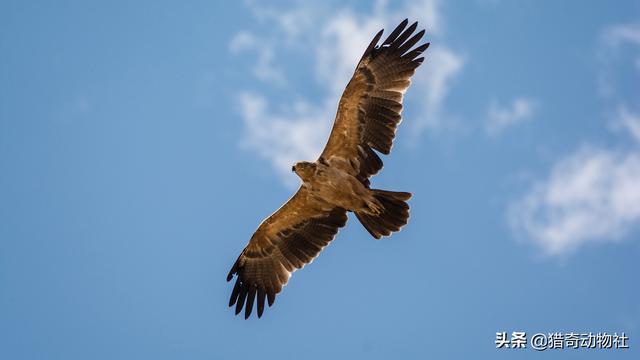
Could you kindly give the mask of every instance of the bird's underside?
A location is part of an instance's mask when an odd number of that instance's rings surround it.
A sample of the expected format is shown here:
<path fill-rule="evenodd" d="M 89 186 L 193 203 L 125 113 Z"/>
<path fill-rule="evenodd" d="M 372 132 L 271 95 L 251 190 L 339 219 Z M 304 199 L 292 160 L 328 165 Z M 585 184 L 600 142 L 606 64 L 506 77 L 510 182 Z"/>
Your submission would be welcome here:
<path fill-rule="evenodd" d="M 406 224 L 409 216 L 409 205 L 405 202 L 411 197 L 410 193 L 371 189 L 369 178 L 382 169 L 383 164 L 376 152 L 390 154 L 396 129 L 401 120 L 403 94 L 409 86 L 411 77 L 424 58 L 419 56 L 428 48 L 428 43 L 412 48 L 424 35 L 424 30 L 414 34 L 418 22 L 409 25 L 405 18 L 379 46 L 382 30 L 376 34 L 364 53 L 340 100 L 333 128 L 325 149 L 316 162 L 297 162 L 292 169 L 302 180 L 302 186 L 282 207 L 262 222 L 234 264 L 227 277 L 227 282 L 237 275 L 229 303 L 238 315 L 245 308 L 245 318 L 249 317 L 256 302 L 258 318 L 262 316 L 266 302 L 271 306 L 293 272 L 311 262 L 347 222 L 347 212 L 353 212 L 368 232 L 376 239 L 390 235 Z"/>

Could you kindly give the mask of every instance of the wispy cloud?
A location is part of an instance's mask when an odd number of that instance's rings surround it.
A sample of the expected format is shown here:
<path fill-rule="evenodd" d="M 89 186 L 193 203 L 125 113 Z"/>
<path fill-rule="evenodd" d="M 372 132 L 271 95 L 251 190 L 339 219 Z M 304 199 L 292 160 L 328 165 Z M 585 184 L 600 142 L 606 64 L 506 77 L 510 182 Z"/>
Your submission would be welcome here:
<path fill-rule="evenodd" d="M 408 14 L 419 14 L 418 21 L 427 28 L 427 39 L 435 43 L 427 53 L 425 65 L 418 71 L 410 91 L 417 94 L 411 98 L 419 100 L 408 106 L 419 106 L 418 112 L 424 115 L 402 125 L 414 127 L 415 132 L 425 129 L 439 129 L 447 114 L 443 107 L 451 85 L 464 66 L 464 58 L 443 44 L 444 23 L 439 10 L 439 1 L 433 0 L 405 1 L 392 8 L 384 1 L 375 2 L 368 11 L 357 10 L 347 5 L 330 9 L 323 4 L 309 3 L 297 3 L 285 9 L 278 9 L 255 2 L 247 2 L 247 6 L 264 30 L 259 36 L 245 31 L 236 34 L 230 44 L 230 52 L 237 53 L 254 51 L 257 56 L 253 72 L 258 79 L 278 85 L 291 83 L 291 87 L 317 85 L 323 95 L 315 100 L 299 100 L 293 105 L 270 96 L 244 91 L 238 95 L 245 127 L 244 146 L 270 161 L 278 173 L 288 179 L 291 165 L 295 160 L 305 159 L 312 160 L 318 156 L 329 133 L 339 96 L 349 80 L 364 48 L 379 29 L 384 28 L 389 31 Z M 289 60 L 292 55 L 307 63 L 315 76 L 317 84 L 294 84 L 277 65 Z M 314 140 L 299 137 L 313 134 Z M 259 106 L 261 111 L 253 112 Z"/>
<path fill-rule="evenodd" d="M 265 41 L 248 32 L 239 32 L 231 40 L 229 46 L 230 51 L 234 54 L 239 54 L 245 52 L 254 53 L 256 57 L 256 62 L 253 68 L 253 72 L 256 77 L 261 80 L 276 85 L 284 85 L 286 82 L 282 69 L 276 65 L 274 49 Z"/>
<path fill-rule="evenodd" d="M 618 109 L 618 120 L 613 124 L 615 128 L 621 128 L 626 130 L 640 143 L 640 116 L 631 112 L 631 111 L 624 106 L 620 106 Z"/>
<path fill-rule="evenodd" d="M 359 17 L 351 9 L 346 8 L 329 18 L 322 26 L 319 43 L 315 51 L 317 60 L 315 66 L 318 77 L 320 81 L 332 96 L 339 96 L 349 80 L 364 49 L 375 33 L 385 26 L 383 18 L 375 16 L 367 17 Z"/>
<path fill-rule="evenodd" d="M 637 45 L 640 45 L 640 23 L 632 23 L 628 24 L 619 24 L 612 26 L 604 31 L 603 35 L 603 39 L 611 45 L 614 46 L 619 46 L 624 43 L 627 42 Z"/>
<path fill-rule="evenodd" d="M 598 55 L 600 62 L 600 67 L 598 76 L 599 92 L 602 97 L 611 98 L 621 95 L 616 92 L 616 83 L 619 79 L 615 76 L 618 72 L 616 68 L 621 65 L 619 59 L 620 55 L 628 55 L 625 50 L 633 52 L 629 55 L 634 59 L 630 63 L 634 65 L 636 71 L 640 71 L 640 23 L 628 23 L 624 24 L 616 24 L 605 29 L 601 34 L 598 45 L 599 50 Z"/>
<path fill-rule="evenodd" d="M 495 136 L 499 135 L 507 128 L 524 122 L 531 119 L 538 106 L 536 101 L 532 99 L 523 97 L 519 97 L 514 99 L 511 104 L 505 107 L 500 105 L 494 100 L 489 106 L 487 117 L 487 121 L 485 125 L 485 130 L 489 136 Z"/>
<path fill-rule="evenodd" d="M 514 230 L 541 247 L 545 253 L 552 255 L 568 254 L 588 243 L 602 243 L 619 241 L 640 226 L 640 115 L 624 104 L 626 94 L 613 95 L 618 93 L 615 79 L 621 64 L 616 51 L 622 43 L 631 44 L 640 50 L 640 28 L 635 25 L 616 25 L 604 30 L 599 40 L 599 44 L 611 50 L 604 59 L 601 51 L 599 55 L 602 61 L 602 72 L 607 75 L 605 83 L 601 82 L 599 91 L 603 90 L 602 85 L 606 83 L 607 97 L 614 103 L 618 103 L 611 127 L 622 131 L 634 140 L 627 148 L 621 144 L 610 148 L 586 144 L 556 162 L 545 179 L 539 180 L 520 198 L 512 203 L 509 210 L 509 218 Z"/>
<path fill-rule="evenodd" d="M 432 130 L 436 132 L 454 128 L 458 125 L 447 112 L 444 107 L 444 103 L 452 85 L 462 70 L 465 62 L 465 58 L 447 47 L 440 45 L 436 45 L 431 48 L 429 55 L 428 70 L 423 71 L 416 74 L 414 82 L 418 95 L 416 98 L 421 99 L 422 106 L 420 110 L 421 116 L 418 120 L 416 127 L 419 134 L 422 129 Z"/>
<path fill-rule="evenodd" d="M 286 185 L 292 186 L 298 183 L 298 178 L 290 176 L 290 167 L 297 161 L 305 159 L 312 160 L 319 155 L 318 150 L 323 146 L 331 124 L 323 119 L 326 114 L 322 109 L 313 109 L 312 105 L 302 102 L 298 102 L 287 108 L 278 111 L 270 108 L 268 102 L 263 96 L 253 93 L 246 92 L 239 95 L 239 104 L 245 124 L 245 136 L 241 144 L 244 148 L 255 151 L 262 157 L 271 161 Z"/>
<path fill-rule="evenodd" d="M 548 254 L 555 255 L 570 253 L 586 243 L 615 241 L 626 235 L 632 228 L 640 223 L 640 150 L 636 148 L 628 152 L 585 146 L 555 164 L 548 178 L 536 183 L 523 198 L 512 204 L 510 211 L 510 221 L 515 230 L 521 233 L 538 245 Z"/>

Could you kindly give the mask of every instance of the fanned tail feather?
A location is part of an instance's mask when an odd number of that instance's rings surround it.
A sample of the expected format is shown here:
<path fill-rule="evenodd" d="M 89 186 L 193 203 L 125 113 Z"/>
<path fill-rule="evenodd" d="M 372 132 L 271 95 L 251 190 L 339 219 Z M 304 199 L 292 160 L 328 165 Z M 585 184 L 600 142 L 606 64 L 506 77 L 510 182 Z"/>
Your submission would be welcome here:
<path fill-rule="evenodd" d="M 376 189 L 372 189 L 373 195 L 382 205 L 383 209 L 377 216 L 366 212 L 355 212 L 356 216 L 365 228 L 374 238 L 379 239 L 383 236 L 388 236 L 395 232 L 400 230 L 403 226 L 407 224 L 409 216 L 409 205 L 405 202 L 411 198 L 411 193 L 405 192 L 396 192 Z"/>

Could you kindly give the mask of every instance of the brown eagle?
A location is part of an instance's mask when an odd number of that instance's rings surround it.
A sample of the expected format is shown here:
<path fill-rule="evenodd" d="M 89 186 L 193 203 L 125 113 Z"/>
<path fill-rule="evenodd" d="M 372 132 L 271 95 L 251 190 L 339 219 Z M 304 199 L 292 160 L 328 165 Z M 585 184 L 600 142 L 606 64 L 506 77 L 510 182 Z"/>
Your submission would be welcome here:
<path fill-rule="evenodd" d="M 403 95 L 410 84 L 410 79 L 424 59 L 420 55 L 428 48 L 429 42 L 412 48 L 424 35 L 425 30 L 415 33 L 417 22 L 409 26 L 406 18 L 391 33 L 382 44 L 378 44 L 384 30 L 378 32 L 366 49 L 340 100 L 334 124 L 327 145 L 316 162 L 298 162 L 291 168 L 302 180 L 301 188 L 283 206 L 262 222 L 230 270 L 227 281 L 238 275 L 230 297 L 229 306 L 235 305 L 236 316 L 245 308 L 245 319 L 249 317 L 257 299 L 257 316 L 262 317 L 266 300 L 270 307 L 293 272 L 311 262 L 334 237 L 347 220 L 347 212 L 353 212 L 369 233 L 377 239 L 397 231 L 408 222 L 409 207 L 406 201 L 411 197 L 410 193 L 371 189 L 369 178 L 382 168 L 383 164 L 376 151 L 386 154 L 390 153 L 397 126 L 401 120 Z"/>

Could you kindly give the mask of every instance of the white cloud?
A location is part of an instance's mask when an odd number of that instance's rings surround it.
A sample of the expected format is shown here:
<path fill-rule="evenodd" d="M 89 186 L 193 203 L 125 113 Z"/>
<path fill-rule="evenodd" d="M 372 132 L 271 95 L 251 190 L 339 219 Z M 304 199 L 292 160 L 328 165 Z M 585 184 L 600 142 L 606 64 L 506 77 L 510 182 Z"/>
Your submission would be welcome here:
<path fill-rule="evenodd" d="M 627 54 L 624 50 L 629 50 L 633 52 L 634 61 L 630 62 L 634 65 L 636 71 L 640 71 L 640 23 L 629 23 L 627 24 L 619 24 L 608 27 L 601 34 L 598 45 L 598 55 L 601 65 L 598 76 L 598 88 L 600 95 L 606 98 L 611 98 L 622 95 L 616 93 L 616 78 L 617 68 L 621 65 L 619 59 L 620 55 Z"/>
<path fill-rule="evenodd" d="M 414 90 L 418 96 L 414 98 L 421 99 L 420 116 L 415 123 L 416 130 L 421 130 L 425 129 L 438 132 L 448 129 L 454 129 L 456 124 L 446 112 L 444 109 L 444 102 L 449 93 L 452 84 L 463 68 L 465 61 L 464 57 L 460 55 L 443 45 L 435 45 L 430 47 L 426 62 L 427 66 L 415 75 L 413 82 Z"/>
<path fill-rule="evenodd" d="M 310 104 L 298 102 L 293 107 L 279 113 L 273 111 L 264 97 L 251 93 L 243 93 L 239 97 L 242 114 L 245 124 L 246 135 L 241 144 L 245 148 L 256 151 L 263 158 L 269 160 L 287 185 L 295 185 L 298 181 L 297 177 L 290 176 L 290 168 L 296 161 L 305 160 L 314 161 L 319 155 L 319 151 L 325 143 L 330 124 L 324 118 L 322 109 L 312 109 Z"/>
<path fill-rule="evenodd" d="M 488 135 L 493 136 L 497 136 L 504 130 L 509 127 L 516 125 L 531 119 L 538 106 L 535 100 L 523 97 L 515 98 L 510 105 L 506 107 L 500 106 L 495 100 L 491 103 L 488 110 L 487 121 L 485 125 L 485 129 Z"/>
<path fill-rule="evenodd" d="M 438 36 L 444 32 L 443 18 L 440 9 L 441 5 L 439 0 L 421 0 L 416 1 L 407 1 L 404 6 L 394 17 L 397 18 L 402 16 L 402 14 L 411 14 L 411 16 L 417 16 L 417 20 L 419 21 L 427 27 L 430 34 Z M 384 9 L 380 10 L 384 12 Z"/>
<path fill-rule="evenodd" d="M 511 204 L 509 214 L 511 224 L 515 230 L 541 247 L 548 255 L 560 255 L 570 253 L 587 243 L 599 243 L 619 241 L 640 225 L 640 116 L 627 108 L 621 96 L 613 99 L 619 106 L 612 124 L 615 129 L 621 129 L 636 141 L 626 148 L 621 144 L 614 148 L 585 145 L 558 161 L 552 168 L 548 177 L 536 182 L 524 196 Z M 621 78 L 617 47 L 624 43 L 640 45 L 640 28 L 636 26 L 616 25 L 605 30 L 599 41 L 601 45 L 609 48 L 605 58 L 601 49 L 599 54 L 602 65 L 601 72 L 607 75 L 605 83 L 608 97 L 615 95 L 617 88 L 616 75 Z"/>
<path fill-rule="evenodd" d="M 613 124 L 614 128 L 621 128 L 627 130 L 636 140 L 640 142 L 640 116 L 632 113 L 624 106 L 620 106 L 618 109 L 618 120 Z"/>
<path fill-rule="evenodd" d="M 243 52 L 255 51 L 257 60 L 253 68 L 253 72 L 256 77 L 261 80 L 276 85 L 284 85 L 286 82 L 282 69 L 275 64 L 275 55 L 273 47 L 268 43 L 248 32 L 239 32 L 230 40 L 229 49 L 233 54 L 239 54 Z"/>
<path fill-rule="evenodd" d="M 375 16 L 359 19 L 352 11 L 347 9 L 330 18 L 322 27 L 320 42 L 316 49 L 316 70 L 319 80 L 328 88 L 328 92 L 336 97 L 340 95 L 352 75 L 358 60 L 376 32 L 384 26 L 384 19 Z"/>
<path fill-rule="evenodd" d="M 314 3 L 298 3 L 285 9 L 277 9 L 251 2 L 246 3 L 258 21 L 265 24 L 265 32 L 258 37 L 242 31 L 231 40 L 230 49 L 232 53 L 255 50 L 258 57 L 253 72 L 259 79 L 276 84 L 287 83 L 287 78 L 276 64 L 291 54 L 305 54 L 315 72 L 319 87 L 325 95 L 317 101 L 299 101 L 295 112 L 283 104 L 263 96 L 254 94 L 249 96 L 244 91 L 240 96 L 240 105 L 246 107 L 242 112 L 245 125 L 245 137 L 243 143 L 271 162 L 279 174 L 288 174 L 293 161 L 303 159 L 315 159 L 319 154 L 328 136 L 339 97 L 351 76 L 364 48 L 379 29 L 384 27 L 388 34 L 406 14 L 415 14 L 421 25 L 427 27 L 427 41 L 439 40 L 427 51 L 425 65 L 419 69 L 410 91 L 418 94 L 416 103 L 409 106 L 419 106 L 417 113 L 425 115 L 403 126 L 414 126 L 414 133 L 424 128 L 437 129 L 447 114 L 442 108 L 452 82 L 464 67 L 464 57 L 442 44 L 443 24 L 439 9 L 439 0 L 410 1 L 406 0 L 395 10 L 391 9 L 386 1 L 376 1 L 368 12 L 357 12 L 347 5 L 337 9 L 330 9 Z M 320 140 L 308 141 L 296 137 L 304 133 L 311 133 Z M 250 108 L 259 106 L 266 110 L 254 114 Z M 285 127 L 293 127 L 293 131 L 285 131 Z"/>
<path fill-rule="evenodd" d="M 230 51 L 235 54 L 239 53 L 239 52 L 251 49 L 257 46 L 258 41 L 254 35 L 249 32 L 243 31 L 234 35 L 230 42 L 229 47 Z"/>
<path fill-rule="evenodd" d="M 400 18 L 402 13 L 421 14 L 426 18 L 417 20 L 427 26 L 429 41 L 441 33 L 441 17 L 438 12 L 438 1 L 424 1 L 420 2 L 410 2 L 396 14 L 391 14 L 383 7 L 376 9 L 373 15 L 360 18 L 347 9 L 330 19 L 322 33 L 322 41 L 317 50 L 319 79 L 330 86 L 330 93 L 337 98 L 352 75 L 356 63 L 362 54 L 363 48 L 380 28 L 387 28 L 387 33 L 396 26 L 393 22 Z M 411 106 L 419 106 L 420 117 L 412 121 L 415 132 L 419 133 L 424 129 L 435 131 L 447 128 L 445 120 L 448 116 L 444 110 L 443 105 L 452 84 L 464 67 L 465 58 L 437 40 L 429 49 L 426 54 L 425 66 L 421 67 L 412 80 L 412 86 L 409 91 L 417 96 L 411 97 L 419 100 Z"/>
<path fill-rule="evenodd" d="M 636 24 L 620 24 L 612 26 L 604 31 L 604 38 L 606 42 L 613 46 L 619 46 L 623 43 L 630 43 L 640 45 L 640 23 Z"/>
<path fill-rule="evenodd" d="M 553 168 L 548 178 L 535 184 L 523 198 L 512 204 L 510 211 L 510 218 L 513 228 L 540 246 L 547 254 L 556 255 L 570 253 L 586 243 L 605 242 L 615 241 L 626 235 L 640 223 L 640 149 L 624 152 L 601 148 L 592 148 L 587 146 L 559 161 Z"/>
<path fill-rule="evenodd" d="M 266 24 L 272 29 L 274 28 L 286 36 L 288 41 L 291 41 L 311 30 L 311 25 L 313 25 L 315 16 L 322 10 L 319 3 L 315 3 L 309 2 L 301 6 L 303 4 L 292 4 L 286 8 L 277 8 L 259 1 L 245 0 L 245 4 L 255 18 L 262 24 Z"/>

